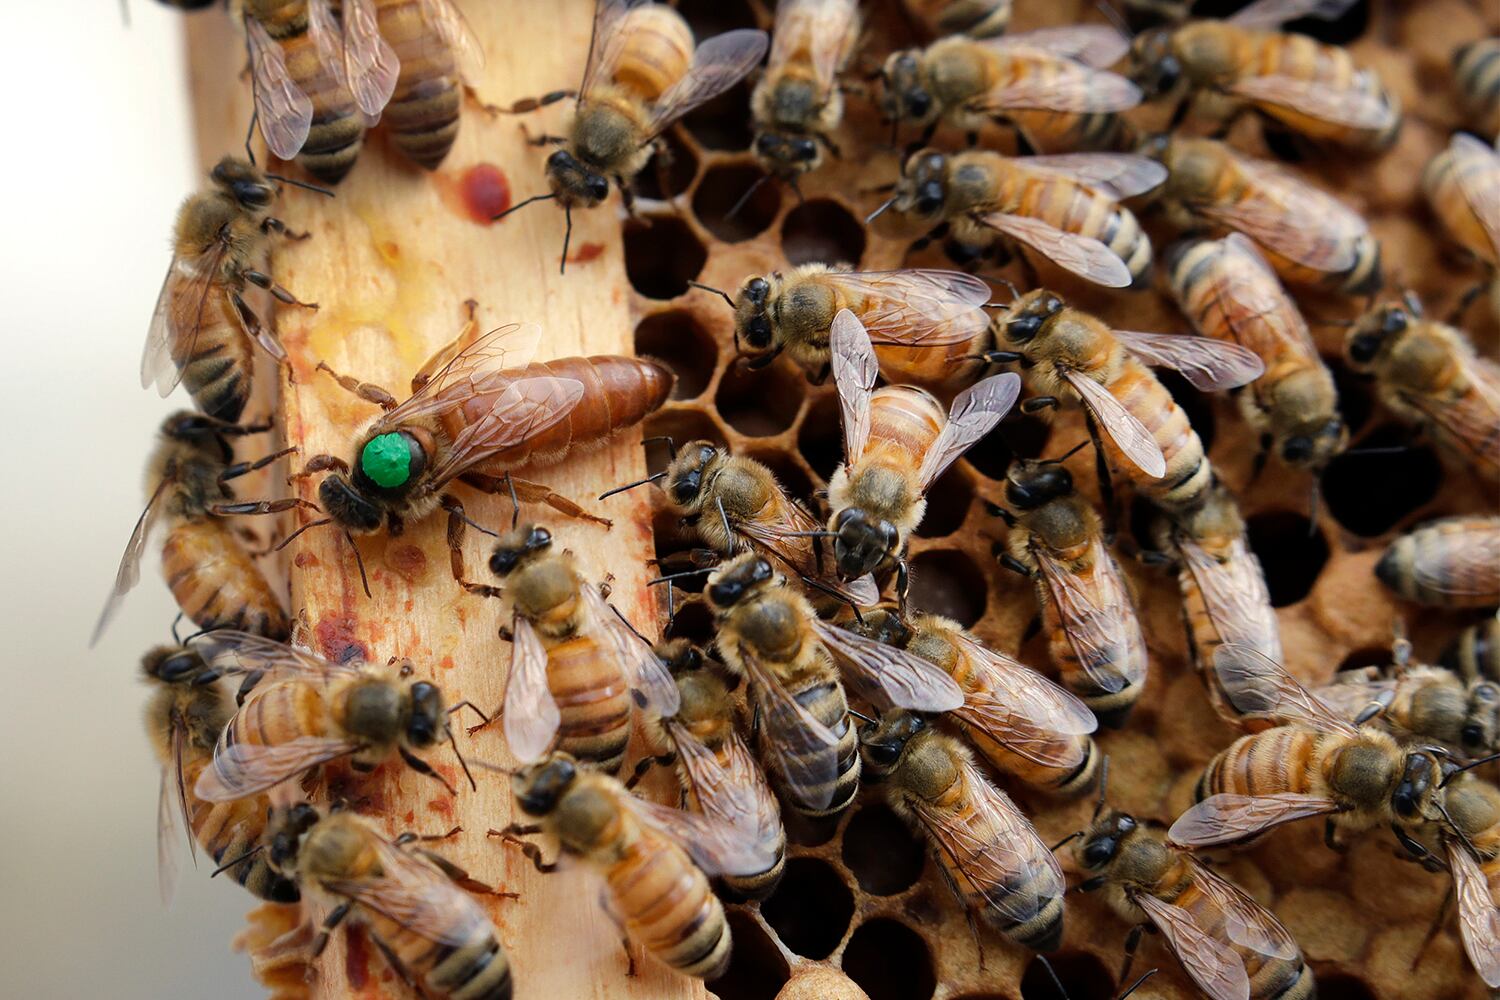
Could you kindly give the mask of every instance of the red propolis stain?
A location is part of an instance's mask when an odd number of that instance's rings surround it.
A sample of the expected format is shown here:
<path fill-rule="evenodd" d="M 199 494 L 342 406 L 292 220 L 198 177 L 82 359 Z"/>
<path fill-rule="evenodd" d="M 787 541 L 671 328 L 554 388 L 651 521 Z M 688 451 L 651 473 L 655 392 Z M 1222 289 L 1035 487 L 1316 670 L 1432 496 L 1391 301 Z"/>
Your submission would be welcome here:
<path fill-rule="evenodd" d="M 345 934 L 346 946 L 346 975 L 350 986 L 356 990 L 361 989 L 367 984 L 369 977 L 369 968 L 370 950 L 367 936 L 363 928 L 354 921 L 350 921 Z"/>
<path fill-rule="evenodd" d="M 446 655 L 439 663 L 440 667 L 445 670 L 452 670 L 455 664 L 451 655 Z"/>
<path fill-rule="evenodd" d="M 477 223 L 490 224 L 496 215 L 511 207 L 511 192 L 508 180 L 500 168 L 488 163 L 479 163 L 465 170 L 459 179 L 458 186 L 464 204 L 470 218 Z"/>
<path fill-rule="evenodd" d="M 404 823 L 409 827 L 414 823 L 414 810 L 408 810 L 403 817 Z"/>
<path fill-rule="evenodd" d="M 314 630 L 324 657 L 333 662 L 342 664 L 358 660 L 367 661 L 371 658 L 367 647 L 354 636 L 358 620 L 351 615 L 327 615 L 320 620 Z"/>
<path fill-rule="evenodd" d="M 321 564 L 317 556 L 310 552 L 304 551 L 297 554 L 293 560 L 294 564 L 298 569 L 302 568 L 315 567 Z"/>
<path fill-rule="evenodd" d="M 453 810 L 451 802 L 445 798 L 435 798 L 427 803 L 428 807 L 431 811 L 436 812 L 447 818 L 451 819 L 453 815 Z"/>
<path fill-rule="evenodd" d="M 590 262 L 598 258 L 603 252 L 604 248 L 603 244 L 594 242 L 585 242 L 580 245 L 575 253 L 567 259 L 571 263 L 581 264 Z"/>
<path fill-rule="evenodd" d="M 414 544 L 405 543 L 391 546 L 387 551 L 386 560 L 394 572 L 409 583 L 417 582 L 426 574 L 427 558 L 424 551 Z"/>

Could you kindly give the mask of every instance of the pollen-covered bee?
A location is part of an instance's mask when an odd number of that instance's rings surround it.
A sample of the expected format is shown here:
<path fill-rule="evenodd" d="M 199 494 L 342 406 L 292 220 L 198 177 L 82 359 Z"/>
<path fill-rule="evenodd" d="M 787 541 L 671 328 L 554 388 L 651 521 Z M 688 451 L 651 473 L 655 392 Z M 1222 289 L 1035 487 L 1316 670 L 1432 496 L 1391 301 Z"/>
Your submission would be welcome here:
<path fill-rule="evenodd" d="M 1488 37 L 1469 42 L 1455 50 L 1452 59 L 1454 76 L 1460 98 L 1466 112 L 1466 121 L 1482 136 L 1493 142 L 1500 138 L 1500 37 Z"/>
<path fill-rule="evenodd" d="M 1237 233 L 1223 239 L 1185 242 L 1169 249 L 1167 258 L 1172 292 L 1181 310 L 1201 335 L 1237 344 L 1253 352 L 1264 365 L 1264 374 L 1238 396 L 1239 407 L 1248 424 L 1262 435 L 1264 446 L 1289 466 L 1318 473 L 1346 445 L 1349 433 L 1340 413 L 1337 388 L 1298 309 L 1249 239 Z"/>
<path fill-rule="evenodd" d="M 1011 19 L 1013 0 L 905 0 L 904 5 L 908 14 L 926 25 L 931 34 L 941 36 L 961 33 L 973 38 L 994 38 L 1006 33 Z"/>
<path fill-rule="evenodd" d="M 1465 133 L 1456 133 L 1445 150 L 1434 157 L 1423 171 L 1421 185 L 1428 204 L 1451 238 L 1485 267 L 1494 281 L 1500 273 L 1500 152 Z M 1483 286 L 1479 285 L 1460 302 L 1458 313 Z"/>
<path fill-rule="evenodd" d="M 860 751 L 872 780 L 885 782 L 890 806 L 914 829 L 924 834 L 931 854 L 965 910 L 977 913 L 1009 939 L 1037 951 L 1054 951 L 1062 940 L 1065 887 L 1061 868 L 1028 819 L 1004 793 L 989 783 L 960 742 L 935 730 L 919 715 L 894 711 L 859 728 Z"/>
<path fill-rule="evenodd" d="M 930 392 L 910 386 L 898 385 L 875 389 L 880 367 L 870 336 L 851 311 L 841 309 L 831 325 L 830 351 L 842 417 L 845 457 L 828 484 L 829 529 L 839 575 L 853 580 L 895 563 L 898 577 L 898 591 L 904 604 L 907 585 L 906 551 L 910 536 L 925 515 L 927 492 L 953 461 L 992 430 L 1009 411 L 1020 392 L 1020 378 L 1012 373 L 993 375 L 957 394 L 947 414 Z"/>
<path fill-rule="evenodd" d="M 784 178 L 818 169 L 826 150 L 838 154 L 830 135 L 837 129 L 843 117 L 843 97 L 835 79 L 850 59 L 859 34 L 858 0 L 778 0 L 766 70 L 751 95 L 751 109 L 756 131 L 752 148 L 767 172 Z"/>
<path fill-rule="evenodd" d="M 513 777 L 513 788 L 520 811 L 539 821 L 537 826 L 514 826 L 491 834 L 513 839 L 519 834 L 543 832 L 556 836 L 563 856 L 580 859 L 598 872 L 606 884 L 605 905 L 625 936 L 675 971 L 705 979 L 717 978 L 728 966 L 732 937 L 720 902 L 709 887 L 708 874 L 747 875 L 767 870 L 774 858 L 772 847 L 742 829 L 706 817 L 659 805 L 633 796 L 614 778 L 582 768 L 567 754 L 554 752 Z M 526 854 L 541 872 L 552 871 L 557 863 L 543 864 L 536 844 L 525 843 Z"/>
<path fill-rule="evenodd" d="M 1490 616 L 1481 623 L 1467 627 L 1457 636 L 1440 657 L 1440 664 L 1455 672 L 1467 682 L 1486 680 L 1500 683 L 1500 616 Z"/>
<path fill-rule="evenodd" d="M 1143 150 L 1158 158 L 1168 170 L 1167 180 L 1156 197 L 1175 226 L 1188 231 L 1210 230 L 1214 236 L 1236 231 L 1253 241 L 1281 279 L 1298 285 L 1330 288 L 1346 295 L 1371 295 L 1382 286 L 1380 247 L 1365 220 L 1338 199 L 1272 163 L 1247 157 L 1212 139 L 1164 135 L 1150 141 Z"/>
<path fill-rule="evenodd" d="M 1493 607 L 1500 603 L 1500 517 L 1457 516 L 1429 521 L 1392 542 L 1375 567 L 1375 575 L 1399 596 L 1417 603 L 1441 607 Z"/>
<path fill-rule="evenodd" d="M 564 209 L 567 225 L 561 260 L 565 268 L 572 208 L 594 208 L 608 197 L 611 179 L 619 187 L 628 210 L 632 203 L 631 180 L 648 163 L 662 133 L 684 114 L 730 88 L 752 70 L 765 55 L 769 40 L 764 32 L 751 29 L 730 30 L 695 47 L 692 29 L 677 11 L 667 5 L 636 0 L 597 0 L 588 58 L 568 136 L 556 141 L 565 146 L 547 157 L 546 174 L 551 193 L 526 200 L 507 212 L 536 200 L 556 200 Z M 523 113 L 570 95 L 567 90 L 516 103 L 511 110 Z"/>
<path fill-rule="evenodd" d="M 147 503 L 127 544 L 110 593 L 90 640 L 96 643 L 128 593 L 140 579 L 140 565 L 152 531 L 159 522 L 166 521 L 162 558 L 163 574 L 180 609 L 203 630 L 234 628 L 284 640 L 290 633 L 291 623 L 278 597 L 225 518 L 234 514 L 285 511 L 301 501 L 236 503 L 229 482 L 287 455 L 292 449 L 268 455 L 255 462 L 235 462 L 229 438 L 267 432 L 271 425 L 234 425 L 189 411 L 180 411 L 165 419 L 146 474 Z"/>
<path fill-rule="evenodd" d="M 921 612 L 905 619 L 891 610 L 877 609 L 845 627 L 918 655 L 939 667 L 957 682 L 964 694 L 964 705 L 949 713 L 972 745 L 992 766 L 1032 787 L 1062 795 L 1075 795 L 1089 788 L 1098 776 L 1100 756 L 1091 734 L 1098 728 L 1094 714 L 1075 696 L 1013 658 L 1003 654 L 950 619 Z"/>
<path fill-rule="evenodd" d="M 415 992 L 435 1000 L 511 1000 L 513 971 L 494 924 L 466 889 L 490 891 L 434 852 L 410 846 L 414 838 L 409 834 L 390 842 L 365 819 L 344 811 L 324 816 L 311 804 L 301 803 L 275 811 L 269 832 L 271 865 L 296 881 L 305 896 L 322 902 L 331 910 L 311 946 L 312 958 L 320 954 L 336 927 L 351 915 L 366 928 L 395 973 Z"/>
<path fill-rule="evenodd" d="M 634 690 L 656 714 L 671 715 L 678 709 L 677 687 L 658 659 L 632 635 L 595 586 L 581 578 L 570 552 L 554 553 L 551 533 L 541 526 L 523 524 L 498 540 L 489 567 L 506 582 L 505 595 L 512 607 L 511 654 L 503 711 L 503 728 L 510 750 L 522 762 L 538 759 L 555 746 L 587 764 L 609 773 L 619 771 L 632 730 Z"/>
<path fill-rule="evenodd" d="M 908 157 L 893 194 L 867 221 L 892 208 L 907 219 L 932 227 L 947 226 L 949 256 L 967 264 L 1004 239 L 1026 245 L 1064 269 L 1105 287 L 1126 287 L 1143 282 L 1152 260 L 1151 243 L 1132 213 L 1118 202 L 1156 187 L 1165 177 L 1165 169 L 1153 160 L 1130 154 L 1083 153 L 1052 156 L 1009 157 L 980 149 L 952 155 L 925 148 Z"/>
<path fill-rule="evenodd" d="M 1320 43 L 1309 37 L 1275 30 L 1287 21 L 1308 15 L 1332 20 L 1343 14 L 1355 0 L 1257 0 L 1226 19 L 1195 21 L 1182 26 L 1154 29 L 1136 37 L 1131 50 L 1133 76 L 1154 94 L 1172 90 L 1180 78 L 1185 82 L 1194 111 L 1209 119 L 1225 119 L 1243 107 L 1253 109 L 1278 124 L 1313 141 L 1376 153 L 1392 146 L 1403 119 L 1398 103 L 1372 71 L 1360 68 L 1345 49 Z"/>
<path fill-rule="evenodd" d="M 270 869 L 263 852 L 256 854 L 266 828 L 266 800 L 246 799 L 224 803 L 202 802 L 192 790 L 197 777 L 210 763 L 216 739 L 230 720 L 234 706 L 217 682 L 218 675 L 195 649 L 181 646 L 157 647 L 146 654 L 142 662 L 145 679 L 154 689 L 145 714 L 146 728 L 161 767 L 157 846 L 159 882 L 163 903 L 171 901 L 176 881 L 178 851 L 185 832 L 190 848 L 200 845 L 216 864 L 229 863 L 224 872 L 258 898 L 281 903 L 296 902 L 299 897 L 297 886 Z"/>
<path fill-rule="evenodd" d="M 857 692 L 878 706 L 933 712 L 954 710 L 963 704 L 963 693 L 954 681 L 925 660 L 827 623 L 816 616 L 809 601 L 773 571 L 769 561 L 747 552 L 721 565 L 710 577 L 706 593 L 717 624 L 716 647 L 724 664 L 737 676 L 747 679 L 760 717 L 762 750 L 769 761 L 769 770 L 793 808 L 810 816 L 834 815 L 848 806 L 858 788 L 860 760 L 838 664 Z"/>
<path fill-rule="evenodd" d="M 1060 462 L 1017 460 L 1007 473 L 1005 496 L 1008 508 L 992 508 L 1011 528 L 1001 558 L 1003 564 L 1033 581 L 1053 662 L 1064 686 L 1082 699 L 1103 724 L 1117 728 L 1124 723 L 1145 685 L 1148 655 L 1133 600 L 1122 571 L 1105 544 L 1099 515 L 1074 489 L 1071 474 Z"/>
<path fill-rule="evenodd" d="M 250 163 L 235 157 L 223 157 L 210 173 L 215 189 L 190 196 L 179 209 L 173 236 L 173 260 L 156 303 L 141 362 L 141 385 L 155 385 L 164 398 L 182 381 L 198 408 L 207 414 L 231 422 L 239 419 L 249 398 L 253 373 L 252 339 L 280 363 L 287 359 L 283 347 L 243 297 L 248 283 L 267 290 L 281 302 L 317 308 L 296 299 L 259 268 L 268 246 L 269 232 L 288 233 L 284 223 L 268 214 L 277 192 L 271 178 Z"/>

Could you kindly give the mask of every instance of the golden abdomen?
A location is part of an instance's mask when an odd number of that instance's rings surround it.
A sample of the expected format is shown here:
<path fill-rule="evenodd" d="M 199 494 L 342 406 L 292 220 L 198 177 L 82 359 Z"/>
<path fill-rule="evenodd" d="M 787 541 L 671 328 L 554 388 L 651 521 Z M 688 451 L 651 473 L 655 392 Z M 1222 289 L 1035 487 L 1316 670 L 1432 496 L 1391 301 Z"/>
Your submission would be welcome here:
<path fill-rule="evenodd" d="M 1292 726 L 1281 726 L 1239 738 L 1210 762 L 1196 788 L 1195 794 L 1198 801 L 1215 794 L 1267 795 L 1285 792 L 1316 794 L 1319 790 L 1319 779 L 1313 770 L 1322 736 L 1310 730 Z"/>
<path fill-rule="evenodd" d="M 591 636 L 578 636 L 553 646 L 548 651 L 547 679 L 549 689 L 560 713 L 558 748 L 609 773 L 619 770 L 630 735 L 631 699 L 628 680 L 613 657 Z"/>
<path fill-rule="evenodd" d="M 685 75 L 693 62 L 694 40 L 691 28 L 675 10 L 662 4 L 651 4 L 631 10 L 615 30 L 627 39 L 616 65 L 613 77 L 615 83 L 648 102 L 654 102 L 669 88 Z"/>
<path fill-rule="evenodd" d="M 182 375 L 182 381 L 198 408 L 206 414 L 231 422 L 238 420 L 248 400 L 253 372 L 252 348 L 242 329 L 221 283 L 217 278 L 205 298 L 193 293 L 193 286 L 186 277 L 176 274 L 172 285 L 170 354 Z"/>
<path fill-rule="evenodd" d="M 179 521 L 170 528 L 162 549 L 162 572 L 181 610 L 201 629 L 233 628 L 284 641 L 290 634 L 290 621 L 262 573 L 222 521 L 210 517 L 197 521 Z"/>
<path fill-rule="evenodd" d="M 643 830 L 619 861 L 609 867 L 604 874 L 630 937 L 666 964 L 686 974 L 709 979 L 717 977 L 728 964 L 731 940 L 721 904 L 711 891 L 707 878 L 680 847 L 653 832 Z"/>
<path fill-rule="evenodd" d="M 946 413 L 936 399 L 928 391 L 911 386 L 897 385 L 884 387 L 875 391 L 871 400 L 871 422 L 870 447 L 886 442 L 896 445 L 905 451 L 917 466 L 936 440 L 947 420 Z"/>
<path fill-rule="evenodd" d="M 1107 387 L 1112 395 L 1143 424 L 1160 448 L 1166 461 L 1166 474 L 1158 479 L 1149 476 L 1123 454 L 1108 436 L 1104 436 L 1104 446 L 1112 469 L 1132 482 L 1135 488 L 1167 510 L 1181 510 L 1197 501 L 1211 479 L 1211 472 L 1200 441 L 1183 410 L 1149 370 L 1133 358 L 1127 358 L 1119 376 Z"/>

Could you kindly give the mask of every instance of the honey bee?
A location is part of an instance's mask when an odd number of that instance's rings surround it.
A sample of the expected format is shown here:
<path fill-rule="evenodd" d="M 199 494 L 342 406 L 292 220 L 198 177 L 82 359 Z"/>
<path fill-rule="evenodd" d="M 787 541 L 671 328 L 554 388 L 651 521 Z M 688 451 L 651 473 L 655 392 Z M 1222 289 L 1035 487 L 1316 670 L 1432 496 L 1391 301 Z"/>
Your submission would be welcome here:
<path fill-rule="evenodd" d="M 598 588 L 581 578 L 570 552 L 554 553 L 549 530 L 525 523 L 498 540 L 489 567 L 506 582 L 506 595 L 512 606 L 511 655 L 503 711 L 503 728 L 509 748 L 520 761 L 538 760 L 554 745 L 587 764 L 613 774 L 621 766 L 632 727 L 633 689 L 656 714 L 673 715 L 678 707 L 677 685 L 649 649 L 639 643 L 605 601 Z"/>
<path fill-rule="evenodd" d="M 834 815 L 847 807 L 857 789 L 860 767 L 855 731 L 848 719 L 848 705 L 835 658 L 858 693 L 879 706 L 936 712 L 957 709 L 965 699 L 956 683 L 927 661 L 818 619 L 807 599 L 774 573 L 769 562 L 754 553 L 745 553 L 721 565 L 709 578 L 706 594 L 717 624 L 716 649 L 731 673 L 748 680 L 762 729 L 762 749 L 769 758 L 771 774 L 794 809 L 810 816 Z"/>
<path fill-rule="evenodd" d="M 1460 936 L 1472 966 L 1490 989 L 1500 988 L 1500 788 L 1463 773 L 1457 782 L 1444 789 L 1444 833 L 1442 840 L 1453 882 L 1453 894 L 1457 901 Z"/>
<path fill-rule="evenodd" d="M 1143 282 L 1151 262 L 1151 243 L 1132 213 L 1118 202 L 1159 185 L 1166 171 L 1152 160 L 1130 154 L 1083 153 L 1053 156 L 1008 157 L 981 149 L 951 155 L 924 148 L 908 157 L 892 197 L 868 217 L 869 222 L 891 207 L 913 221 L 936 227 L 947 224 L 949 256 L 962 263 L 973 261 L 1004 238 L 1026 245 L 1066 270 L 1104 287 L 1126 287 Z"/>
<path fill-rule="evenodd" d="M 1309 37 L 1275 30 L 1288 20 L 1306 16 L 1334 19 L 1352 6 L 1353 0 L 1257 0 L 1226 19 L 1195 21 L 1182 26 L 1154 29 L 1137 36 L 1131 47 L 1132 76 L 1152 93 L 1163 93 L 1185 80 L 1192 105 L 1184 104 L 1181 113 L 1191 107 L 1211 118 L 1224 118 L 1247 107 L 1311 141 L 1369 152 L 1383 151 L 1393 144 L 1402 120 L 1399 104 L 1372 71 L 1359 68 L 1345 49 L 1323 44 Z"/>
<path fill-rule="evenodd" d="M 235 462 L 228 438 L 267 432 L 271 425 L 234 425 L 192 411 L 180 411 L 165 419 L 147 470 L 147 503 L 125 548 L 113 586 L 90 640 L 95 645 L 127 594 L 139 582 L 141 562 L 154 527 L 164 520 L 166 524 L 162 553 L 162 572 L 181 610 L 203 630 L 234 628 L 284 640 L 290 633 L 290 621 L 275 592 L 225 519 L 230 515 L 260 512 L 262 503 L 236 503 L 229 482 L 291 453 L 291 448 L 252 462 Z M 265 512 L 283 511 L 302 502 L 274 501 L 264 505 Z"/>
<path fill-rule="evenodd" d="M 1317 688 L 1312 693 L 1341 716 L 1359 721 L 1374 712 L 1401 737 L 1460 749 L 1465 754 L 1476 758 L 1500 750 L 1500 685 L 1485 679 L 1469 681 L 1442 667 L 1408 663 L 1409 644 L 1405 644 L 1389 673 L 1377 667 L 1342 672 L 1330 683 Z"/>
<path fill-rule="evenodd" d="M 240 11 L 247 40 L 257 120 L 268 148 L 278 159 L 295 160 L 312 175 L 325 183 L 337 184 L 354 165 L 362 146 L 366 123 L 345 76 L 342 34 L 328 0 L 240 0 Z"/>
<path fill-rule="evenodd" d="M 1100 461 L 1129 479 L 1138 492 L 1169 513 L 1187 511 L 1199 503 L 1213 476 L 1201 442 L 1185 414 L 1145 364 L 1173 367 L 1200 391 L 1223 390 L 1250 382 L 1264 374 L 1264 365 L 1254 353 L 1243 346 L 1209 338 L 1114 330 L 1087 313 L 1068 307 L 1055 293 L 1039 288 L 1023 295 L 994 320 L 993 342 L 1010 350 L 991 352 L 988 359 L 1007 363 L 1022 362 L 1026 386 L 1041 396 L 1022 403 L 1025 411 L 1057 403 L 1061 392 L 1079 399 L 1088 411 Z M 1101 443 L 1095 429 L 1104 431 Z"/>
<path fill-rule="evenodd" d="M 1011 20 L 1013 1 L 1009 0 L 905 0 L 904 5 L 908 14 L 926 25 L 932 35 L 944 36 L 961 33 L 975 39 L 989 39 L 1005 34 Z"/>
<path fill-rule="evenodd" d="M 829 529 L 838 571 L 845 579 L 856 579 L 895 562 L 899 593 L 904 604 L 908 579 L 905 555 L 911 533 L 920 524 L 926 508 L 926 493 L 949 466 L 971 446 L 987 435 L 1011 409 L 1020 391 L 1020 378 L 1012 373 L 992 375 L 958 394 L 946 415 L 937 400 L 925 390 L 900 384 L 875 390 L 880 368 L 868 332 L 847 308 L 833 318 L 829 343 L 842 417 L 845 459 L 828 484 Z"/>
<path fill-rule="evenodd" d="M 312 958 L 320 954 L 337 926 L 352 914 L 363 924 L 394 971 L 415 993 L 438 1000 L 511 1000 L 513 971 L 496 929 L 482 907 L 464 890 L 489 891 L 439 855 L 410 845 L 416 838 L 408 834 L 391 842 L 359 816 L 344 811 L 322 816 L 311 804 L 301 803 L 275 811 L 270 824 L 271 862 L 279 870 L 294 878 L 306 897 L 315 898 L 332 908 L 311 947 Z"/>
<path fill-rule="evenodd" d="M 849 61 L 859 34 L 858 0 L 779 0 L 766 69 L 751 95 L 751 109 L 756 131 L 752 147 L 758 160 L 770 174 L 789 178 L 818 168 L 826 150 L 838 155 L 830 137 L 843 118 L 843 98 L 835 79 Z"/>
<path fill-rule="evenodd" d="M 300 302 L 257 266 L 266 253 L 269 232 L 288 233 L 284 223 L 268 214 L 276 194 L 271 178 L 249 162 L 226 156 L 209 173 L 215 189 L 190 196 L 179 209 L 173 236 L 173 258 L 154 310 L 141 363 L 142 388 L 155 385 L 163 398 L 184 381 L 197 407 L 208 415 L 232 422 L 239 419 L 249 398 L 253 372 L 252 339 L 280 363 L 286 360 L 284 348 L 242 297 L 248 283 L 267 290 L 281 302 L 316 309 L 314 304 Z"/>
<path fill-rule="evenodd" d="M 265 801 L 249 798 L 227 803 L 201 802 L 191 789 L 199 774 L 209 765 L 216 740 L 234 711 L 223 690 L 215 684 L 217 674 L 194 649 L 180 645 L 158 647 L 147 653 L 142 662 L 145 679 L 154 688 L 145 713 L 146 728 L 162 770 L 158 806 L 158 872 L 162 901 L 169 904 L 175 887 L 179 846 L 186 830 L 192 851 L 199 844 L 217 865 L 227 862 L 224 872 L 258 898 L 281 903 L 297 902 L 299 895 L 296 885 L 273 871 L 259 850 L 266 827 Z"/>
<path fill-rule="evenodd" d="M 1265 259 L 1282 279 L 1293 284 L 1331 288 L 1346 295 L 1371 295 L 1382 286 L 1380 247 L 1366 221 L 1336 198 L 1271 163 L 1242 156 L 1223 143 L 1204 138 L 1163 136 L 1154 139 L 1143 149 L 1163 162 L 1169 174 L 1157 197 L 1178 229 L 1208 230 L 1217 235 L 1233 232 L 1253 240 Z M 1173 268 L 1174 287 L 1180 270 Z"/>
<path fill-rule="evenodd" d="M 1460 47 L 1453 54 L 1453 70 L 1460 98 L 1467 115 L 1467 120 L 1480 135 L 1494 141 L 1500 137 L 1500 36 L 1476 40 Z"/>
<path fill-rule="evenodd" d="M 1480 623 L 1464 629 L 1445 650 L 1440 658 L 1441 665 L 1455 672 L 1467 682 L 1482 680 L 1500 682 L 1500 617 L 1491 616 Z"/>
<path fill-rule="evenodd" d="M 1063 795 L 1078 794 L 1093 785 L 1099 773 L 1099 755 L 1091 734 L 1098 727 L 1094 715 L 1077 697 L 943 616 L 919 613 L 905 619 L 892 611 L 879 609 L 864 614 L 863 623 L 846 626 L 864 635 L 895 645 L 936 665 L 957 682 L 964 693 L 964 704 L 950 713 L 974 748 L 996 768 L 1035 788 Z"/>
<path fill-rule="evenodd" d="M 732 937 L 720 902 L 710 889 L 707 874 L 746 875 L 765 871 L 773 861 L 772 848 L 739 828 L 702 816 L 662 806 L 633 796 L 615 778 L 579 767 L 567 754 L 556 752 L 525 768 L 512 779 L 519 809 L 540 821 L 536 826 L 514 826 L 490 833 L 513 840 L 519 834 L 545 832 L 557 837 L 563 856 L 581 859 L 602 875 L 607 887 L 605 907 L 629 942 L 637 943 L 666 965 L 686 975 L 714 980 L 728 967 Z M 557 863 L 543 864 L 537 845 L 527 843 L 524 850 L 540 872 L 552 871 Z"/>
<path fill-rule="evenodd" d="M 1457 516 L 1430 521 L 1392 542 L 1375 567 L 1375 576 L 1402 598 L 1422 604 L 1441 607 L 1493 607 L 1500 603 L 1500 517 Z"/>
<path fill-rule="evenodd" d="M 667 667 L 676 682 L 679 706 L 675 714 L 647 717 L 646 734 L 659 755 L 641 760 L 627 788 L 655 763 L 673 766 L 686 808 L 710 819 L 747 830 L 775 857 L 766 870 L 741 876 L 724 876 L 725 887 L 741 900 L 763 899 L 773 893 L 784 871 L 786 837 L 777 800 L 755 758 L 738 733 L 735 706 L 720 664 L 707 659 L 687 640 L 675 639 L 656 647 L 656 655 Z"/>
<path fill-rule="evenodd" d="M 568 136 L 543 139 L 565 146 L 547 157 L 546 174 L 551 193 L 524 200 L 506 213 L 536 200 L 556 200 L 564 208 L 566 225 L 561 268 L 565 268 L 573 207 L 592 208 L 606 200 L 612 179 L 620 190 L 628 212 L 633 206 L 632 179 L 649 161 L 662 133 L 682 115 L 725 91 L 749 73 L 767 52 L 768 40 L 764 32 L 751 29 L 730 30 L 695 47 L 692 30 L 679 13 L 664 4 L 629 0 L 597 0 L 588 58 Z M 512 112 L 528 111 L 571 95 L 566 90 L 514 104 Z"/>
<path fill-rule="evenodd" d="M 887 801 L 912 828 L 924 834 L 933 857 L 966 912 L 977 913 L 1011 940 L 1038 951 L 1054 951 L 1062 940 L 1065 887 L 1061 868 L 1028 819 L 1003 792 L 989 783 L 960 742 L 935 730 L 920 716 L 898 711 L 859 727 L 860 752 L 873 779 L 887 783 Z"/>
<path fill-rule="evenodd" d="M 1011 527 L 1000 562 L 1032 580 L 1048 636 L 1050 653 L 1064 686 L 1082 699 L 1104 725 L 1122 726 L 1145 685 L 1148 655 L 1131 594 L 1119 566 L 1105 544 L 1099 515 L 1074 490 L 1072 476 L 1060 462 L 1017 460 L 1007 473 L 1005 496 L 1010 509 L 992 508 Z"/>
<path fill-rule="evenodd" d="M 1494 279 L 1500 266 L 1500 153 L 1469 135 L 1456 132 L 1445 150 L 1434 157 L 1424 170 L 1421 182 L 1423 192 L 1434 214 L 1453 240 L 1482 264 Z M 1462 298 L 1453 313 L 1458 316 L 1483 287 L 1482 282 Z"/>
<path fill-rule="evenodd" d="M 455 794 L 451 784 L 414 753 L 447 739 L 468 775 L 446 717 L 468 702 L 461 702 L 445 711 L 442 692 L 432 682 L 410 679 L 414 668 L 408 660 L 381 666 L 359 662 L 334 663 L 294 647 L 243 632 L 223 629 L 201 636 L 194 642 L 208 661 L 226 673 L 260 675 L 219 737 L 209 766 L 198 776 L 193 794 L 209 802 L 228 802 L 266 791 L 323 763 L 347 757 L 353 770 L 369 772 L 395 754 L 411 769 L 434 778 Z"/>

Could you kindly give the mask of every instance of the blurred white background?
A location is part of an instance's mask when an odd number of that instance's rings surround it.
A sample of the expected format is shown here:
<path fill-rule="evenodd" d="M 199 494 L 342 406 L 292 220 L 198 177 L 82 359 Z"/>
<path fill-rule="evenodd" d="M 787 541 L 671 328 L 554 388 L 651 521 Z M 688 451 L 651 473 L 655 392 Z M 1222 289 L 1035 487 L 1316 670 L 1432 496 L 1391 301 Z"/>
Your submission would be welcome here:
<path fill-rule="evenodd" d="M 88 635 L 142 501 L 140 479 L 153 431 L 175 403 L 139 388 L 136 371 L 150 313 L 169 260 L 168 238 L 176 204 L 201 181 L 192 163 L 179 13 L 145 0 L 132 0 L 128 30 L 113 0 L 8 4 L 7 30 L 14 43 L 0 66 L 0 93 L 7 94 L 3 274 L 7 352 L 0 409 L 5 428 L 4 577 L 4 679 L 0 692 L 4 803 L 0 813 L 0 991 L 13 998 L 216 998 L 261 996 L 229 942 L 253 901 L 235 885 L 208 882 L 206 869 L 183 871 L 174 907 L 164 912 L 157 899 L 154 840 L 156 768 L 140 724 L 145 691 L 137 679 L 139 654 L 165 637 L 175 609 L 153 561 L 99 648 L 87 649 Z"/>

